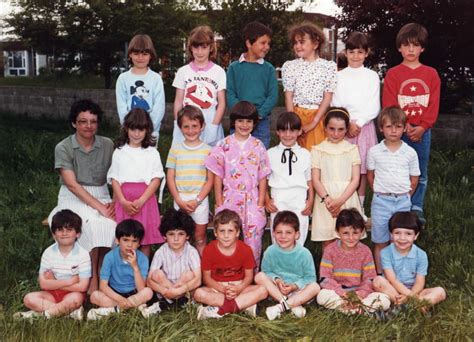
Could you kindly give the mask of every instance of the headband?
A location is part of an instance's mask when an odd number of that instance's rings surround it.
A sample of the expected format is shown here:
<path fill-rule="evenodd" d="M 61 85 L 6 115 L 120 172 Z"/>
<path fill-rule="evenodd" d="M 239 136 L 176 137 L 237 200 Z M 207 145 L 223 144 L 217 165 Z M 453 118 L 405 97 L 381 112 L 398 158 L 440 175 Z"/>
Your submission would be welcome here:
<path fill-rule="evenodd" d="M 334 112 L 341 112 L 350 119 L 350 116 L 348 112 L 342 109 L 332 109 L 327 112 L 326 111 L 325 118 L 329 113 Z"/>

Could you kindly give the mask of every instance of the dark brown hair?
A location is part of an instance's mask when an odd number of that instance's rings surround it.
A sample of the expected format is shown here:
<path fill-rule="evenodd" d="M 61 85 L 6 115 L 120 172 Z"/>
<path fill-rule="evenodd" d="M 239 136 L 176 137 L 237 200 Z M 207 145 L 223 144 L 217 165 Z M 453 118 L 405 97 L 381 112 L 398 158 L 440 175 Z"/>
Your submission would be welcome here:
<path fill-rule="evenodd" d="M 274 219 L 272 230 L 273 228 L 273 232 L 279 224 L 285 224 L 291 226 L 297 233 L 299 230 L 299 221 L 298 217 L 294 212 L 286 210 L 284 210 L 277 213 Z"/>
<path fill-rule="evenodd" d="M 345 108 L 341 107 L 330 107 L 326 113 L 325 114 L 323 123 L 326 128 L 328 124 L 331 119 L 334 118 L 340 119 L 344 121 L 347 129 L 349 128 L 350 118 L 348 111 Z"/>
<path fill-rule="evenodd" d="M 339 232 L 339 228 L 351 226 L 355 229 L 365 230 L 365 224 L 363 219 L 362 216 L 358 210 L 354 208 L 349 208 L 351 209 L 345 209 L 341 210 L 337 217 L 335 227 L 337 232 L 338 230 Z"/>
<path fill-rule="evenodd" d="M 246 119 L 253 120 L 255 126 L 258 121 L 258 112 L 255 106 L 251 103 L 247 101 L 240 101 L 231 108 L 230 118 L 231 128 L 235 128 L 235 121 L 238 119 Z"/>
<path fill-rule="evenodd" d="M 284 112 L 278 117 L 276 125 L 276 129 L 279 130 L 286 131 L 287 129 L 294 130 L 301 130 L 302 124 L 300 117 L 295 113 L 293 112 Z"/>
<path fill-rule="evenodd" d="M 422 229 L 422 224 L 415 212 L 397 212 L 392 215 L 389 221 L 389 231 L 391 232 L 397 228 L 409 229 L 414 230 L 417 235 Z"/>
<path fill-rule="evenodd" d="M 218 229 L 219 225 L 223 225 L 225 224 L 232 223 L 236 229 L 236 230 L 241 231 L 242 227 L 242 222 L 240 216 L 235 212 L 229 209 L 223 209 L 223 210 L 216 214 L 213 221 L 214 230 L 216 231 Z"/>
<path fill-rule="evenodd" d="M 256 21 L 254 21 L 249 23 L 244 27 L 242 31 L 242 35 L 244 42 L 244 44 L 247 40 L 252 44 L 256 42 L 259 38 L 265 35 L 269 36 L 271 39 L 272 35 L 272 30 L 268 27 L 261 23 Z"/>
<path fill-rule="evenodd" d="M 147 112 L 141 108 L 134 108 L 125 116 L 120 135 L 116 142 L 115 147 L 120 148 L 127 143 L 129 143 L 128 130 L 132 129 L 146 130 L 145 138 L 143 140 L 141 144 L 141 148 L 146 148 L 150 146 L 154 146 L 156 142 L 156 138 L 152 136 L 153 128 L 154 130 L 153 123 L 148 112 Z"/>
<path fill-rule="evenodd" d="M 51 224 L 51 230 L 53 234 L 58 230 L 62 228 L 73 228 L 77 233 L 81 233 L 82 221 L 80 216 L 74 212 L 68 209 L 64 209 L 59 211 L 53 216 Z"/>
<path fill-rule="evenodd" d="M 369 50 L 369 43 L 366 35 L 360 32 L 356 31 L 355 32 L 351 32 L 348 36 L 345 43 L 345 49 L 347 50 L 362 49 L 366 51 L 367 53 Z"/>
<path fill-rule="evenodd" d="M 408 44 L 410 43 L 420 45 L 423 49 L 426 45 L 428 37 L 428 33 L 425 27 L 417 23 L 410 23 L 403 26 L 399 31 L 396 37 L 396 47 L 399 48 L 404 44 Z"/>

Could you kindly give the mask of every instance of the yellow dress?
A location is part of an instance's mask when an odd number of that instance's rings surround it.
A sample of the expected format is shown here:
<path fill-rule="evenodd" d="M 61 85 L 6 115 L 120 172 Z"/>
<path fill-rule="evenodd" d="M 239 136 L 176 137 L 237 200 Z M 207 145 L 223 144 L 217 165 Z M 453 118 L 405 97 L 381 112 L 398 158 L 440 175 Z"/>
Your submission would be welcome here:
<path fill-rule="evenodd" d="M 320 173 L 321 181 L 330 197 L 337 198 L 342 194 L 349 184 L 352 178 L 352 167 L 355 165 L 360 165 L 361 161 L 357 145 L 350 144 L 345 139 L 338 143 L 331 143 L 326 139 L 321 144 L 314 146 L 311 151 L 312 168 L 320 169 Z M 331 216 L 324 203 L 321 203 L 321 197 L 316 194 L 313 210 L 311 240 L 316 241 L 326 241 L 334 239 L 338 237 L 335 230 L 335 225 L 336 219 Z M 343 205 L 341 209 L 355 208 L 361 212 L 361 205 L 356 191 L 355 191 Z"/>

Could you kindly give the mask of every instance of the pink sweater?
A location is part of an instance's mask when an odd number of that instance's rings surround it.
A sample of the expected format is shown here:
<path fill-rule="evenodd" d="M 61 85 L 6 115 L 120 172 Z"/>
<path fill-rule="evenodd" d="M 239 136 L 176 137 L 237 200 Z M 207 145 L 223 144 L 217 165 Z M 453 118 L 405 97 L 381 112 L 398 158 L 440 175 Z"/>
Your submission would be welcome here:
<path fill-rule="evenodd" d="M 351 291 L 355 291 L 358 296 L 363 299 L 373 292 L 372 281 L 376 276 L 375 266 L 372 254 L 369 248 L 365 245 L 359 242 L 353 251 L 347 251 L 341 248 L 341 240 L 337 240 L 325 248 L 320 265 L 321 288 L 325 289 L 334 290 L 339 296 Z"/>

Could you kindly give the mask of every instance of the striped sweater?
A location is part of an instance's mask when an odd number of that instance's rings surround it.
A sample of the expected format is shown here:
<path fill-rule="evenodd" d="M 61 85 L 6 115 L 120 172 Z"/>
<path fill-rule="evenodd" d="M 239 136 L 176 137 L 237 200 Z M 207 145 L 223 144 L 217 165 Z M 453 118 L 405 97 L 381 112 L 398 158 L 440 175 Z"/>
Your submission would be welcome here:
<path fill-rule="evenodd" d="M 350 291 L 355 291 L 358 296 L 363 299 L 373 292 L 372 281 L 376 275 L 375 267 L 373 257 L 369 248 L 365 245 L 359 242 L 352 251 L 347 251 L 341 248 L 341 240 L 337 240 L 325 248 L 320 265 L 320 282 L 321 288 L 335 291 L 339 296 Z"/>

